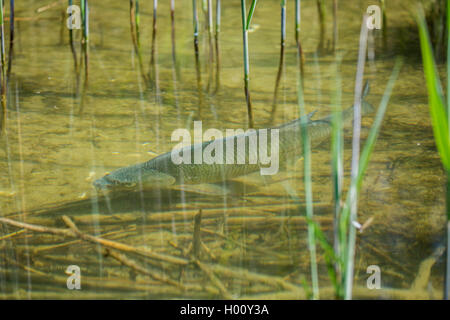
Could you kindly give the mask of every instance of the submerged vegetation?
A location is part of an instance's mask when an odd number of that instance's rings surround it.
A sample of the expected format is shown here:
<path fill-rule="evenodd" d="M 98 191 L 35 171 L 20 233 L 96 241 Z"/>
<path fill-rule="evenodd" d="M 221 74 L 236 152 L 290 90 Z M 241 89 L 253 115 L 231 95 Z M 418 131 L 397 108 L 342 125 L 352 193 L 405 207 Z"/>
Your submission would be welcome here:
<path fill-rule="evenodd" d="M 89 274 L 83 278 L 89 288 L 104 290 L 107 298 L 110 291 L 129 292 L 133 297 L 172 298 L 271 299 L 341 299 L 390 297 L 395 299 L 440 298 L 440 294 L 428 289 L 431 267 L 439 262 L 444 250 L 442 244 L 419 263 L 419 268 L 406 276 L 387 269 L 386 274 L 398 280 L 402 287 L 370 290 L 355 281 L 366 268 L 358 265 L 359 234 L 370 225 L 375 212 L 363 223 L 361 211 L 374 210 L 372 205 L 359 205 L 366 174 L 385 120 L 404 59 L 398 56 L 387 69 L 391 72 L 384 88 L 372 87 L 374 98 L 379 97 L 380 101 L 369 130 L 362 122 L 362 105 L 372 82 L 381 81 L 375 72 L 364 73 L 367 56 L 374 62 L 374 52 L 387 59 L 398 54 L 384 53 L 388 46 L 388 9 L 384 0 L 379 0 L 382 16 L 382 31 L 368 29 L 369 16 L 363 10 L 359 36 L 354 37 L 351 49 L 343 48 L 340 33 L 348 21 L 338 16 L 343 1 L 312 0 L 307 15 L 316 14 L 316 21 L 301 24 L 304 2 L 277 0 L 277 14 L 273 13 L 273 21 L 258 20 L 264 1 L 253 0 L 232 4 L 217 0 L 189 0 L 189 16 L 178 10 L 187 6 L 174 0 L 167 4 L 131 0 L 122 9 L 126 13 L 128 38 L 126 44 L 131 52 L 133 69 L 121 61 L 119 69 L 124 78 L 132 71 L 138 78 L 138 94 L 128 87 L 114 97 L 124 104 L 128 95 L 141 98 L 132 111 L 133 124 L 118 122 L 128 110 L 123 107 L 109 120 L 112 128 L 100 129 L 95 116 L 103 111 L 89 110 L 90 131 L 88 152 L 98 149 L 108 158 L 107 148 L 116 150 L 124 140 L 122 134 L 114 135 L 116 131 L 132 130 L 136 145 L 126 151 L 134 156 L 150 142 L 140 140 L 141 128 L 156 134 L 155 149 L 167 142 L 159 136 L 162 118 L 170 129 L 175 120 L 190 128 L 194 119 L 223 124 L 219 115 L 229 113 L 229 123 L 254 128 L 263 123 L 277 124 L 294 114 L 301 119 L 302 178 L 297 177 L 295 169 L 288 171 L 288 179 L 250 184 L 245 181 L 222 181 L 220 186 L 209 186 L 207 192 L 197 193 L 187 187 L 175 190 L 155 189 L 152 193 L 132 192 L 109 196 L 94 189 L 90 197 L 85 193 L 76 200 L 25 210 L 23 193 L 17 202 L 20 210 L 0 215 L 0 296 L 11 297 L 4 279 L 31 279 L 37 297 L 58 297 L 60 288 L 48 296 L 40 277 L 49 275 L 38 268 L 49 263 L 69 264 L 73 256 L 65 256 L 66 250 L 86 258 Z M 444 50 L 450 23 L 450 1 L 431 1 L 429 15 L 440 17 L 431 24 L 431 41 L 423 11 L 418 15 L 419 33 L 433 129 L 437 147 L 447 174 L 447 253 L 445 299 L 448 295 L 450 271 L 449 237 L 450 229 L 450 94 L 445 100 L 433 54 L 438 60 Z M 105 67 L 94 68 L 104 47 L 95 45 L 96 25 L 87 0 L 67 1 L 67 18 L 75 19 L 75 6 L 80 6 L 81 28 L 69 28 L 66 53 L 72 56 L 75 81 L 74 100 L 79 101 L 79 116 L 87 110 L 86 96 L 93 97 L 93 88 L 103 88 L 108 95 L 117 90 L 116 79 L 107 74 L 108 84 L 96 83 L 94 69 L 109 73 Z M 324 170 L 315 159 L 307 124 L 312 115 L 306 113 L 311 103 L 312 91 L 320 104 L 330 101 L 330 129 L 331 143 L 318 150 L 329 156 Z M 14 36 L 14 0 L 10 1 L 9 52 L 5 49 L 4 1 L 0 0 L 2 107 L 1 129 L 7 128 L 8 86 L 12 63 Z M 272 23 L 280 37 L 267 44 L 267 48 L 276 43 L 277 54 L 260 53 L 252 47 L 253 41 L 262 41 L 268 35 L 251 35 L 252 26 Z M 351 135 L 345 129 L 343 116 L 344 98 L 353 95 L 353 125 Z M 87 181 L 91 182 L 95 170 L 121 166 L 117 160 L 99 161 L 93 159 Z M 234 55 L 220 51 L 233 41 L 239 44 L 238 68 L 230 68 Z M 229 28 L 233 23 L 224 19 L 226 10 L 240 20 L 231 40 Z M 237 82 L 241 110 L 228 107 Z M 321 169 L 320 181 L 331 182 L 315 194 L 314 172 Z M 368 53 L 369 37 L 382 38 L 383 45 Z M 303 42 L 304 34 L 316 27 L 314 46 Z M 253 65 L 270 63 L 273 72 L 264 75 Z M 66 283 L 66 276 L 51 274 L 54 283 Z M 38 245 L 30 251 L 31 234 L 38 234 Z M 261 84 L 266 79 L 269 84 L 268 95 L 261 94 Z M 170 33 L 170 44 L 161 43 L 159 36 Z M 346 137 L 351 150 L 351 158 L 344 155 Z M 179 27 L 187 19 L 192 28 L 187 31 Z M 100 141 L 113 141 L 101 151 Z M 391 259 L 381 249 L 374 249 L 385 259 Z M 286 83 L 294 78 L 297 84 L 286 89 Z M 375 165 L 385 165 L 386 159 L 377 159 Z M 179 40 L 187 34 L 189 46 Z M 332 69 L 331 76 L 321 71 L 326 68 Z M 110 281 L 103 281 L 106 268 Z M 281 103 L 281 94 L 289 97 Z M 194 102 L 195 110 L 185 101 Z M 109 95 L 103 102 L 111 104 Z M 43 95 L 52 104 L 57 102 Z M 445 16 L 447 29 L 442 27 Z M 187 60 L 193 64 L 184 67 Z M 171 67 L 158 69 L 165 64 Z"/>
<path fill-rule="evenodd" d="M 7 107 L 7 93 L 9 84 L 9 80 L 11 71 L 13 54 L 14 36 L 14 14 L 15 10 L 14 4 L 14 0 L 10 0 L 9 7 L 10 12 L 9 21 L 9 51 L 7 54 L 6 47 L 5 18 L 5 6 L 3 0 L 0 3 L 0 61 L 1 65 L 0 76 L 0 88 L 1 101 L 0 124 L 0 136 L 2 136 L 6 129 Z"/>
<path fill-rule="evenodd" d="M 450 129 L 449 125 L 450 113 L 450 81 L 447 81 L 447 99 L 445 99 L 439 77 L 434 57 L 429 33 L 428 32 L 424 15 L 423 8 L 418 8 L 418 21 L 420 38 L 420 42 L 423 60 L 425 78 L 428 90 L 430 113 L 437 148 L 441 157 L 442 163 L 446 171 L 447 177 L 446 190 L 446 212 L 447 224 L 446 228 L 447 248 L 447 265 L 444 292 L 444 298 L 449 300 L 450 280 Z M 436 52 L 438 58 L 442 46 L 441 41 L 445 32 L 442 30 L 434 34 Z M 440 29 L 444 29 L 444 24 L 447 28 L 447 35 L 449 34 L 450 28 L 450 1 L 447 0 L 447 16 L 446 24 L 441 21 Z M 447 39 L 447 80 L 450 77 L 450 68 L 449 64 L 450 58 L 450 41 Z M 444 10 L 445 6 L 442 0 L 440 9 Z M 434 27 L 436 31 L 436 23 Z M 438 13 L 439 17 L 442 14 Z"/>

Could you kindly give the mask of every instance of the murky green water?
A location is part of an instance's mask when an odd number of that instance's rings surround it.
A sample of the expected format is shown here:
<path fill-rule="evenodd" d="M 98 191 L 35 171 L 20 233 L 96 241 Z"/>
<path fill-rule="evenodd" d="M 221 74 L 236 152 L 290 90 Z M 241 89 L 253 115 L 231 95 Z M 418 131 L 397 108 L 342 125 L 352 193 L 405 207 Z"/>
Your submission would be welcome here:
<path fill-rule="evenodd" d="M 202 104 L 197 89 L 194 54 L 191 1 L 176 1 L 176 72 L 173 68 L 169 1 L 161 1 L 158 6 L 156 65 L 157 88 L 145 88 L 131 42 L 128 1 L 105 1 L 91 2 L 89 81 L 84 95 L 82 115 L 67 30 L 61 21 L 62 4 L 37 15 L 36 10 L 48 1 L 22 1 L 17 4 L 17 16 L 25 18 L 19 22 L 9 91 L 6 134 L 1 138 L 0 169 L 0 208 L 2 216 L 28 223 L 57 228 L 67 228 L 61 216 L 69 216 L 83 233 L 99 236 L 157 254 L 176 256 L 188 261 L 191 256 L 195 214 L 202 208 L 203 248 L 199 259 L 215 270 L 216 277 L 233 297 L 303 298 L 286 289 L 285 284 L 299 284 L 310 279 L 305 210 L 287 192 L 283 183 L 266 184 L 252 176 L 232 182 L 235 193 L 228 197 L 170 190 L 157 190 L 151 193 L 123 193 L 108 200 L 96 201 L 92 181 L 117 168 L 144 161 L 170 150 L 176 144 L 170 141 L 172 130 L 191 126 L 193 120 L 202 120 L 204 128 L 246 128 L 247 117 L 243 85 L 241 18 L 238 2 L 224 2 L 222 14 L 220 87 L 214 95 L 214 76 L 208 93 L 208 37 L 203 28 L 204 17 L 201 11 L 200 53 L 202 76 Z M 359 219 L 361 223 L 373 218 L 372 224 L 358 236 L 356 266 L 355 297 L 387 298 L 442 297 L 444 261 L 441 257 L 431 269 L 431 278 L 420 288 L 410 289 L 422 263 L 444 239 L 444 176 L 435 147 L 429 117 L 426 92 L 415 24 L 408 11 L 414 1 L 389 1 L 388 6 L 387 48 L 383 48 L 381 31 L 374 32 L 375 59 L 366 64 L 365 76 L 371 83 L 370 103 L 378 106 L 397 54 L 403 54 L 405 58 L 363 186 L 359 203 Z M 224 294 L 205 269 L 198 266 L 144 258 L 130 252 L 127 257 L 144 268 L 166 278 L 163 282 L 135 271 L 112 258 L 99 246 L 67 237 L 27 231 L 2 224 L 0 228 L 0 298 L 222 298 Z M 251 89 L 256 127 L 264 127 L 269 121 L 279 56 L 279 1 L 261 1 L 258 5 L 253 21 L 254 31 L 249 34 Z M 305 53 L 304 91 L 307 112 L 317 110 L 316 119 L 328 115 L 335 83 L 333 54 L 315 54 L 319 39 L 316 1 L 302 1 L 302 43 Z M 369 1 L 341 1 L 339 11 L 339 50 L 342 54 L 343 106 L 352 105 L 360 25 Z M 312 150 L 312 168 L 314 209 L 322 228 L 331 238 L 333 225 L 332 192 L 329 143 Z M 293 32 L 293 1 L 288 1 L 286 60 L 274 123 L 281 124 L 297 118 L 296 50 Z M 141 2 L 141 39 L 144 69 L 148 72 L 150 63 L 152 20 L 152 6 Z M 303 167 L 300 161 L 295 168 L 276 176 L 275 180 L 286 181 L 304 203 Z M 377 264 L 381 269 L 383 289 L 393 288 L 402 290 L 368 290 L 366 268 Z M 67 290 L 65 270 L 71 264 L 81 268 L 81 290 Z M 325 296 L 331 297 L 331 287 L 322 253 L 319 249 L 319 281 Z M 351 136 L 347 134 L 345 149 L 346 187 L 349 181 L 351 154 Z M 363 138 L 374 120 L 372 115 L 363 119 Z M 327 15 L 327 38 L 331 39 L 332 19 Z"/>

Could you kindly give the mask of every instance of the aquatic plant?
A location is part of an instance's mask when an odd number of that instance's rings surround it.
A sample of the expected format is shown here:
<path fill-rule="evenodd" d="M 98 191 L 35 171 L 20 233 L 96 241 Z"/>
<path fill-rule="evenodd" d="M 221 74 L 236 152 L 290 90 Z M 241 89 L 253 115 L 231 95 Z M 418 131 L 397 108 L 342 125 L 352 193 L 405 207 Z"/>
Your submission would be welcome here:
<path fill-rule="evenodd" d="M 320 38 L 317 50 L 318 52 L 322 52 L 324 50 L 325 46 L 325 42 L 326 22 L 326 9 L 325 0 L 315 0 L 317 1 L 317 5 L 319 17 L 320 31 Z"/>
<path fill-rule="evenodd" d="M 446 172 L 446 216 L 447 224 L 446 228 L 447 248 L 446 274 L 444 290 L 444 298 L 449 300 L 450 278 L 450 184 L 450 133 L 449 129 L 450 107 L 450 81 L 447 81 L 447 99 L 445 99 L 440 81 L 438 72 L 433 54 L 432 46 L 423 10 L 419 5 L 417 12 L 417 21 L 419 28 L 419 34 L 425 78 L 428 92 L 428 96 L 431 120 L 436 144 L 443 165 Z M 447 40 L 447 77 L 450 77 L 450 68 L 449 64 L 450 58 L 450 41 Z M 446 20 L 447 34 L 450 30 L 450 1 L 447 0 L 447 18 Z"/>
<path fill-rule="evenodd" d="M 338 0 L 333 0 L 333 50 L 334 52 L 337 48 L 338 36 L 338 19 L 337 15 L 338 11 Z"/>
<path fill-rule="evenodd" d="M 194 39 L 195 66 L 196 72 L 197 85 L 197 89 L 199 101 L 199 108 L 201 109 L 203 102 L 202 86 L 201 77 L 201 70 L 199 54 L 199 23 L 197 5 L 197 0 L 192 0 L 193 15 Z"/>
<path fill-rule="evenodd" d="M 281 31 L 280 48 L 280 52 L 279 65 L 277 74 L 276 78 L 275 87 L 272 105 L 272 118 L 275 113 L 276 109 L 279 86 L 283 70 L 284 60 L 284 58 L 285 54 L 284 54 L 286 38 L 286 2 L 285 0 L 281 0 L 280 7 L 281 5 Z"/>
<path fill-rule="evenodd" d="M 155 87 L 157 91 L 158 90 L 157 85 L 158 87 L 156 64 L 156 56 L 155 58 L 156 52 L 156 45 L 157 23 L 157 16 L 158 0 L 153 0 L 152 31 L 151 49 L 150 60 L 150 72 L 148 77 L 150 82 L 150 86 Z"/>
<path fill-rule="evenodd" d="M 242 23 L 243 45 L 243 52 L 244 74 L 244 89 L 247 106 L 247 110 L 249 126 L 250 128 L 254 127 L 253 113 L 252 108 L 251 98 L 249 88 L 249 77 L 250 71 L 249 67 L 248 40 L 248 32 L 249 28 L 254 12 L 257 0 L 253 0 L 247 17 L 246 8 L 246 0 L 241 0 L 241 11 Z"/>
<path fill-rule="evenodd" d="M 381 125 L 393 87 L 398 76 L 402 63 L 402 59 L 397 59 L 373 123 L 361 154 L 360 149 L 361 107 L 363 92 L 363 83 L 364 65 L 366 57 L 367 35 L 366 16 L 364 16 L 361 29 L 358 63 L 355 84 L 354 109 L 351 176 L 350 186 L 345 198 L 342 193 L 343 175 L 343 123 L 340 104 L 341 96 L 341 84 L 339 70 L 341 56 L 339 54 L 336 61 L 336 87 L 334 97 L 334 107 L 332 119 L 332 133 L 331 156 L 334 208 L 334 245 L 330 244 L 313 217 L 313 211 L 310 170 L 310 152 L 307 140 L 307 133 L 305 124 L 302 132 L 304 149 L 304 177 L 306 204 L 306 216 L 308 224 L 308 242 L 311 260 L 313 298 L 317 298 L 319 293 L 315 283 L 315 239 L 319 243 L 323 250 L 329 276 L 334 288 L 336 297 L 340 299 L 352 299 L 354 263 L 357 223 L 357 202 L 364 175 L 368 165 Z M 300 110 L 303 109 L 301 100 L 302 88 L 299 84 L 299 100 Z M 299 78 L 298 83 L 302 83 Z"/>
<path fill-rule="evenodd" d="M 300 62 L 300 74 L 304 75 L 304 56 L 301 44 L 300 35 L 301 14 L 301 2 L 300 0 L 296 0 L 295 3 L 295 39 L 297 47 L 297 54 L 299 55 L 300 59 L 299 64 Z M 301 81 L 303 81 L 303 77 L 301 77 Z"/>
<path fill-rule="evenodd" d="M 216 94 L 220 87 L 220 70 L 221 66 L 220 53 L 220 36 L 221 14 L 221 0 L 216 0 L 216 13 L 215 34 L 215 42 L 216 64 L 216 84 L 215 92 Z"/>
<path fill-rule="evenodd" d="M 309 222 L 308 225 L 308 247 L 310 254 L 310 264 L 312 288 L 312 298 L 316 300 L 320 298 L 319 293 L 318 272 L 316 250 L 316 232 L 314 224 L 312 223 L 313 215 L 313 198 L 312 191 L 311 168 L 311 151 L 310 142 L 308 134 L 307 119 L 304 104 L 303 94 L 302 75 L 299 66 L 298 70 L 297 83 L 297 89 L 299 110 L 301 121 L 301 131 L 304 162 L 304 179 L 305 189 L 306 211 L 306 216 Z M 298 51 L 297 54 L 297 62 L 300 66 L 301 57 Z"/>
<path fill-rule="evenodd" d="M 148 79 L 144 71 L 141 48 L 140 43 L 140 19 L 139 0 L 130 0 L 130 27 L 131 35 L 135 53 L 138 59 L 139 70 L 144 81 L 145 85 L 148 85 Z"/>
<path fill-rule="evenodd" d="M 6 53 L 5 34 L 5 13 L 4 0 L 0 0 L 0 5 L 0 72 L 0 93 L 1 97 L 0 126 L 0 136 L 4 133 L 6 129 L 7 107 L 7 95 L 8 81 L 9 81 L 12 64 L 13 53 L 14 37 L 14 11 L 15 13 L 14 4 L 14 0 L 10 0 L 10 19 L 9 30 L 10 34 L 9 45 L 9 49 L 8 58 Z"/>

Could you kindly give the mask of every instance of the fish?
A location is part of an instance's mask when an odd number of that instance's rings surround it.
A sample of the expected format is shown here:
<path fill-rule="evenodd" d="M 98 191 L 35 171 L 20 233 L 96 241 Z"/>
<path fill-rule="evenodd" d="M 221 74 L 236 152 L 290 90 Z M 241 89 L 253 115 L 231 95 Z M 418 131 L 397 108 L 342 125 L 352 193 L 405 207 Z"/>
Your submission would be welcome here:
<path fill-rule="evenodd" d="M 220 163 L 205 164 L 185 163 L 175 164 L 171 156 L 173 151 L 162 154 L 153 158 L 148 161 L 120 168 L 94 181 L 93 186 L 98 190 L 107 191 L 128 189 L 143 190 L 159 188 L 169 188 L 173 186 L 207 184 L 216 183 L 228 180 L 255 172 L 268 165 L 263 165 L 259 159 L 255 164 L 248 160 L 252 157 L 249 145 L 255 138 L 259 138 L 264 131 L 266 135 L 274 129 L 278 129 L 278 155 L 281 168 L 285 168 L 290 161 L 301 158 L 303 153 L 301 133 L 302 125 L 306 124 L 312 148 L 316 147 L 329 138 L 332 128 L 332 115 L 316 120 L 312 120 L 315 111 L 303 117 L 279 126 L 267 129 L 249 130 L 241 134 L 190 145 L 175 151 L 178 152 L 190 152 L 192 160 L 197 152 L 202 152 L 213 142 L 221 144 L 225 151 L 230 141 L 233 148 L 234 163 L 227 163 L 226 159 Z M 374 111 L 373 106 L 364 99 L 369 94 L 369 82 L 365 83 L 361 103 L 361 114 L 365 115 Z M 342 111 L 343 126 L 353 123 L 354 106 Z M 236 149 L 238 139 L 245 142 L 245 148 Z M 267 139 L 267 150 L 271 150 L 273 139 Z M 240 156 L 241 162 L 236 162 Z"/>

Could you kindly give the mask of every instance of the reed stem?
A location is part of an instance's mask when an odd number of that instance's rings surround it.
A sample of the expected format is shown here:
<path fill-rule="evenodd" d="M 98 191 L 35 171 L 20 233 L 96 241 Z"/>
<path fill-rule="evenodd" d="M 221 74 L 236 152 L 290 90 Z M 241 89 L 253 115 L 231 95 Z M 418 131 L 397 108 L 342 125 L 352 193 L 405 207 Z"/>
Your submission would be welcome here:
<path fill-rule="evenodd" d="M 15 26 L 14 22 L 15 16 L 15 5 L 14 0 L 10 0 L 10 41 L 9 46 L 8 63 L 7 78 L 9 79 L 11 71 L 12 65 L 13 54 L 14 40 L 14 36 L 15 30 L 14 26 Z"/>
<path fill-rule="evenodd" d="M 205 89 L 209 92 L 213 78 L 213 62 L 214 58 L 213 39 L 213 13 L 212 0 L 207 0 L 207 23 L 208 45 L 208 80 L 207 89 Z"/>
<path fill-rule="evenodd" d="M 194 37 L 194 44 L 195 60 L 196 74 L 197 84 L 197 88 L 199 100 L 199 110 L 201 110 L 203 103 L 202 85 L 201 80 L 201 69 L 199 55 L 199 25 L 197 5 L 197 0 L 192 0 L 193 10 L 193 15 Z"/>
<path fill-rule="evenodd" d="M 325 1 L 323 0 L 317 0 L 317 4 L 319 16 L 320 30 L 320 39 L 318 47 L 318 51 L 321 52 L 324 50 L 325 42 L 326 20 L 325 22 L 326 16 L 326 12 Z"/>
<path fill-rule="evenodd" d="M 81 4 L 82 4 L 81 8 L 83 25 L 83 41 L 82 39 L 83 47 L 84 57 L 85 77 L 85 85 L 86 85 L 88 81 L 89 69 L 89 11 L 88 0 L 82 0 Z"/>
<path fill-rule="evenodd" d="M 139 0 L 130 0 L 130 28 L 132 40 L 133 45 L 135 53 L 138 59 L 139 70 L 143 79 L 145 84 L 148 85 L 148 80 L 145 74 L 144 69 L 141 51 L 140 44 L 140 38 L 139 25 L 140 21 L 139 6 Z"/>
<path fill-rule="evenodd" d="M 73 33 L 73 29 L 71 28 L 69 28 L 69 41 L 70 47 L 72 54 L 74 62 L 74 69 L 76 74 L 78 74 L 78 60 L 76 51 L 74 43 Z M 72 6 L 73 2 L 74 1 L 70 0 L 68 2 L 70 8 Z M 74 18 L 72 14 L 73 12 L 72 10 L 71 12 L 69 12 L 71 15 L 72 20 Z"/>
<path fill-rule="evenodd" d="M 301 123 L 301 133 L 303 146 L 304 166 L 305 199 L 306 201 L 306 214 L 308 222 L 308 247 L 310 254 L 311 281 L 312 283 L 312 298 L 315 300 L 319 299 L 319 291 L 318 276 L 316 250 L 316 240 L 315 227 L 313 219 L 313 201 L 312 192 L 311 169 L 311 159 L 310 142 L 308 132 L 307 118 L 304 105 L 303 91 L 300 70 L 298 67 L 298 77 L 297 81 L 298 91 L 298 101 Z M 301 57 L 297 53 L 297 63 L 300 64 Z"/>
<path fill-rule="evenodd" d="M 447 219 L 446 230 L 446 246 L 447 250 L 446 265 L 445 279 L 444 290 L 444 298 L 445 300 L 449 300 L 450 281 L 450 251 L 449 253 L 450 247 L 450 171 L 447 171 L 446 190 L 446 215 Z"/>
<path fill-rule="evenodd" d="M 332 129 L 332 140 L 331 147 L 332 159 L 331 163 L 332 167 L 333 191 L 334 205 L 334 219 L 333 223 L 334 237 L 334 253 L 336 257 L 341 257 L 341 248 L 339 240 L 339 225 L 341 209 L 343 178 L 344 174 L 343 169 L 344 143 L 343 136 L 343 124 L 341 104 L 342 98 L 342 80 L 340 72 L 340 67 L 342 59 L 342 54 L 336 58 L 336 67 L 335 71 L 336 77 L 336 85 L 335 94 L 333 100 Z M 334 267 L 336 276 L 338 277 L 336 285 L 337 289 L 336 296 L 338 297 L 342 296 L 341 288 L 340 284 L 341 280 L 341 267 L 339 263 L 335 262 Z"/>
<path fill-rule="evenodd" d="M 157 88 L 156 69 L 155 61 L 156 59 L 155 55 L 156 53 L 156 47 L 155 49 L 156 44 L 157 22 L 157 12 L 158 2 L 157 0 L 153 0 L 153 13 L 152 32 L 151 53 L 150 65 L 150 69 L 151 69 L 149 77 L 151 87 L 152 86 L 156 86 Z"/>
<path fill-rule="evenodd" d="M 284 62 L 285 41 L 286 39 L 286 2 L 285 0 L 281 0 L 281 28 L 280 51 L 280 55 L 279 64 L 275 85 L 274 95 L 273 99 L 271 116 L 272 120 L 274 116 L 276 111 L 277 103 L 277 99 L 279 87 L 280 82 L 283 70 Z"/>
<path fill-rule="evenodd" d="M 334 52 L 337 48 L 338 38 L 338 19 L 337 15 L 338 7 L 338 0 L 333 0 L 333 50 Z"/>
<path fill-rule="evenodd" d="M 243 37 L 243 49 L 244 71 L 244 88 L 247 106 L 248 119 L 250 128 L 253 128 L 254 126 L 252 107 L 251 99 L 249 89 L 249 66 L 248 43 L 248 29 L 246 28 L 247 24 L 246 9 L 246 5 L 245 0 L 241 0 L 242 27 Z"/>
<path fill-rule="evenodd" d="M 6 97 L 7 82 L 6 63 L 5 43 L 4 22 L 4 1 L 0 0 L 0 34 L 1 40 L 0 38 L 1 45 L 0 49 L 1 77 L 1 98 L 2 112 L 1 131 L 1 135 L 5 131 L 6 123 L 7 104 Z"/>
<path fill-rule="evenodd" d="M 360 34 L 359 47 L 359 52 L 355 85 L 354 110 L 353 130 L 352 149 L 352 162 L 351 177 L 352 181 L 356 181 L 359 171 L 360 149 L 361 117 L 361 109 L 364 69 L 366 56 L 368 31 L 367 26 L 367 16 L 364 15 Z M 356 185 L 353 184 L 354 187 L 350 189 L 350 211 L 349 232 L 348 243 L 346 253 L 345 290 L 345 298 L 348 300 L 352 298 L 352 292 L 354 268 L 354 262 L 356 235 L 356 228 L 352 226 L 352 222 L 356 222 L 357 216 L 357 192 Z"/>
<path fill-rule="evenodd" d="M 386 11 L 385 0 L 380 0 L 382 15 L 382 30 L 383 46 L 386 50 L 387 46 L 387 22 Z"/>
<path fill-rule="evenodd" d="M 171 7 L 170 11 L 171 21 L 171 33 L 172 53 L 172 57 L 173 65 L 176 66 L 176 50 L 175 31 L 175 0 L 171 0 Z"/>
<path fill-rule="evenodd" d="M 449 301 L 450 297 L 449 295 L 450 287 L 450 170 L 447 169 L 447 177 L 446 200 L 446 205 L 447 227 L 446 234 L 447 242 L 446 247 L 447 251 L 446 266 L 445 280 L 444 291 L 444 299 Z M 450 0 L 447 0 L 446 16 L 447 36 L 447 117 L 448 137 L 450 138 L 450 80 L 450 29 Z"/>
<path fill-rule="evenodd" d="M 220 57 L 220 36 L 221 14 L 221 0 L 216 0 L 216 15 L 215 36 L 215 42 L 216 64 L 216 86 L 215 93 L 217 93 L 220 87 L 220 68 L 221 64 Z"/>
<path fill-rule="evenodd" d="M 303 87 L 304 71 L 304 64 L 305 60 L 301 44 L 300 36 L 301 18 L 301 2 L 300 0 L 296 0 L 295 3 L 295 37 L 297 48 L 298 53 L 300 57 L 300 69 L 302 85 Z"/>

